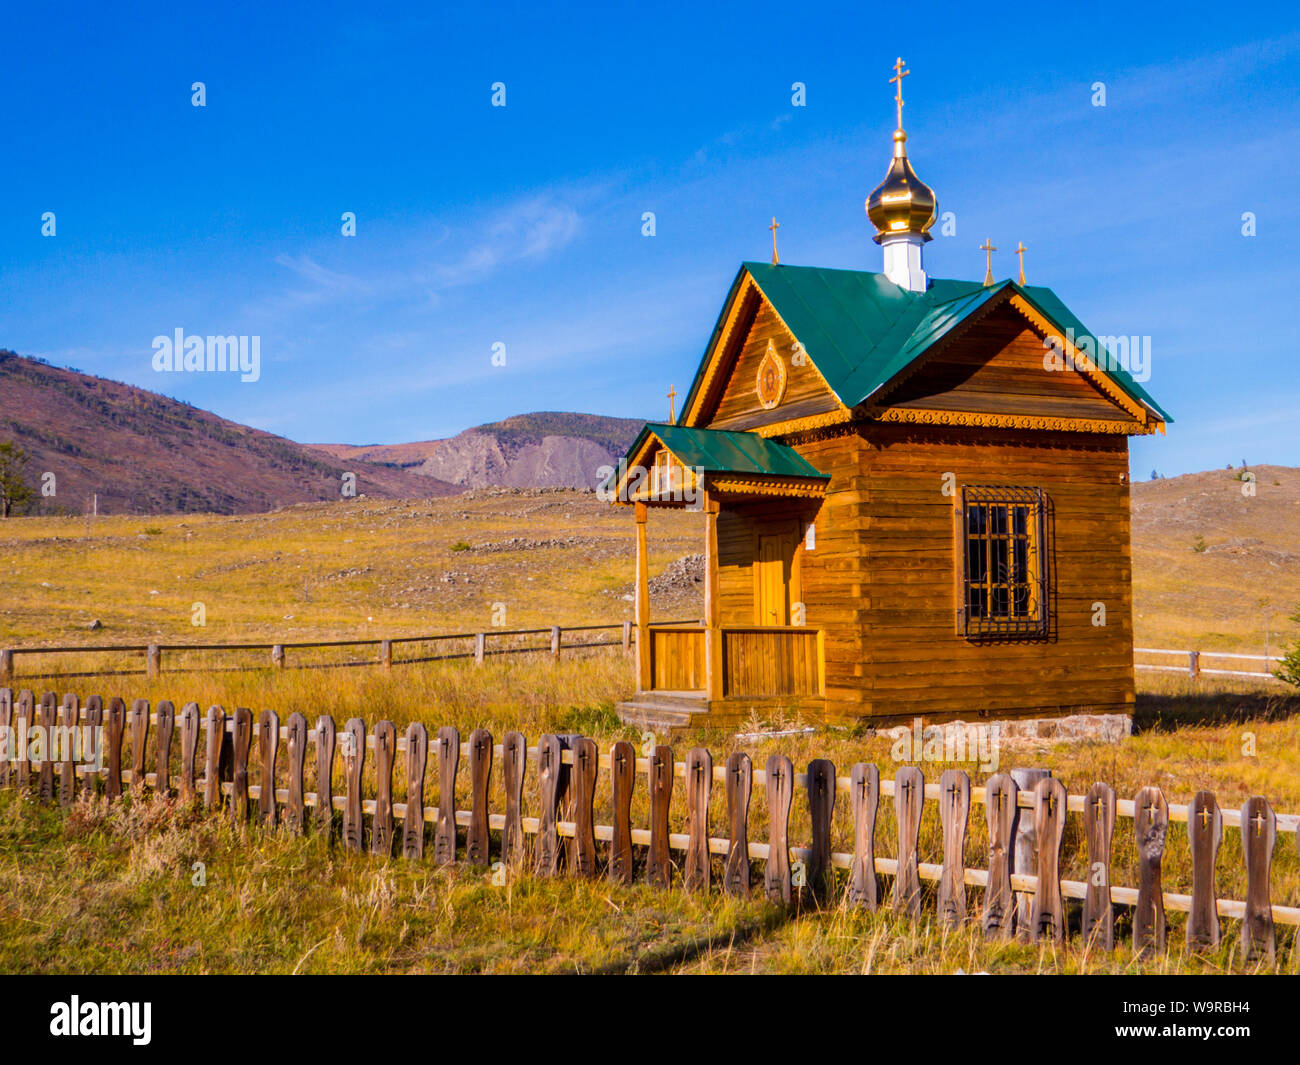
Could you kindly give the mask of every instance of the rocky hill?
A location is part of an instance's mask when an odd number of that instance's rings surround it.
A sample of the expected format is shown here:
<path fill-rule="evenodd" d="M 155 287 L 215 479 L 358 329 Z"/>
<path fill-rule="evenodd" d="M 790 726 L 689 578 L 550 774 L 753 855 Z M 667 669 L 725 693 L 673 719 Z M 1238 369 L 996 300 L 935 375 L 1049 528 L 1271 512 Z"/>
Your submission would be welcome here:
<path fill-rule="evenodd" d="M 600 466 L 613 464 L 629 446 L 642 426 L 640 421 L 567 412 L 538 412 L 472 428 L 448 439 L 393 445 L 312 445 L 319 451 L 338 459 L 388 463 L 397 468 L 467 488 L 492 486 L 594 488 Z"/>

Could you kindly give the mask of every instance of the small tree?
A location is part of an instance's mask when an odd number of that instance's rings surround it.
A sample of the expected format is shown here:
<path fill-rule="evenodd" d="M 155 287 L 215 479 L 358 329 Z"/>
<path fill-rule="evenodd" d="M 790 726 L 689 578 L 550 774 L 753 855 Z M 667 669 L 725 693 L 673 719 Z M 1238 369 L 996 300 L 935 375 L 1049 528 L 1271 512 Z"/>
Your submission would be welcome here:
<path fill-rule="evenodd" d="M 34 494 L 24 478 L 28 456 L 26 452 L 16 444 L 11 441 L 0 443 L 0 518 L 8 518 L 15 510 L 24 506 L 32 499 Z"/>
<path fill-rule="evenodd" d="M 1295 686 L 1300 687 L 1300 639 L 1298 639 L 1288 652 L 1281 660 L 1275 675 L 1280 679 Z M 1292 622 L 1300 623 L 1300 606 L 1291 617 Z"/>

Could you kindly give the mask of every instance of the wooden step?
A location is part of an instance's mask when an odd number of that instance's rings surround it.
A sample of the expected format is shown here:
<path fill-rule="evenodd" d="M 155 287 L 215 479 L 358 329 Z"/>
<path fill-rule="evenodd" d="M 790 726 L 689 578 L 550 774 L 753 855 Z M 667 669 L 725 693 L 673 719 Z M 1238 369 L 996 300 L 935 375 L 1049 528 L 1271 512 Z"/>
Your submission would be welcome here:
<path fill-rule="evenodd" d="M 616 704 L 616 712 L 621 720 L 636 727 L 657 730 L 673 729 L 689 727 L 707 713 L 708 703 L 702 694 L 684 693 L 650 692 L 638 694 L 633 700 Z"/>

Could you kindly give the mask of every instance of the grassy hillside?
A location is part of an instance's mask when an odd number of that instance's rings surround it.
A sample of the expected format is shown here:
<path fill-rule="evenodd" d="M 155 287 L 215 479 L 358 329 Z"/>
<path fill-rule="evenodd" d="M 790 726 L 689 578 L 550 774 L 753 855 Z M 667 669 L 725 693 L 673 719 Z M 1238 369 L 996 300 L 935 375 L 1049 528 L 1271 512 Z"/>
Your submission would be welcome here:
<path fill-rule="evenodd" d="M 1300 469 L 1262 465 L 1253 469 L 1253 496 L 1239 469 L 1207 472 L 1135 484 L 1132 491 L 1132 528 L 1136 639 L 1140 646 L 1262 651 L 1267 640 L 1275 650 L 1279 632 L 1293 638 L 1298 626 L 1288 620 L 1300 603 Z"/>

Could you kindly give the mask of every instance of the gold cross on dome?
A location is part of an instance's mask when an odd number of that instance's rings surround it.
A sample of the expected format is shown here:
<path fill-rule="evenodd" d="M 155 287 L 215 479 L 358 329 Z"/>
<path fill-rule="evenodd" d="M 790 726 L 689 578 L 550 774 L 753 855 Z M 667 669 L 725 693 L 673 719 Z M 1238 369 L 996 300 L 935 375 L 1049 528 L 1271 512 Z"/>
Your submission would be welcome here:
<path fill-rule="evenodd" d="M 773 247 L 772 256 L 772 265 L 778 265 L 779 259 L 777 245 L 777 235 L 776 230 L 781 226 L 773 216 L 771 224 L 768 228 L 771 230 Z"/>
<path fill-rule="evenodd" d="M 901 57 L 898 57 L 894 66 L 895 74 L 889 81 L 896 84 L 896 92 L 895 99 L 897 111 L 897 128 L 901 130 L 903 126 L 902 115 L 904 103 L 901 88 L 903 78 L 909 75 L 910 71 L 904 69 L 905 65 Z"/>
<path fill-rule="evenodd" d="M 675 387 L 670 385 L 670 389 L 666 395 L 670 402 L 670 408 L 669 423 L 671 424 L 675 423 L 675 408 L 674 401 L 677 395 Z"/>
<path fill-rule="evenodd" d="M 1211 814 L 1207 806 L 1203 806 L 1198 815 L 1202 822 L 1202 826 L 1204 830 L 1208 830 L 1208 825 L 1211 819 Z"/>
<path fill-rule="evenodd" d="M 991 242 L 991 238 L 986 238 L 985 243 L 978 249 L 986 252 L 986 275 L 983 283 L 986 287 L 994 284 L 994 278 L 991 267 L 991 256 L 992 252 L 998 250 Z"/>
<path fill-rule="evenodd" d="M 1015 251 L 1019 258 L 1019 284 L 1023 286 L 1025 284 L 1024 261 L 1023 256 L 1027 249 L 1022 242 L 1018 242 L 1018 245 Z"/>

